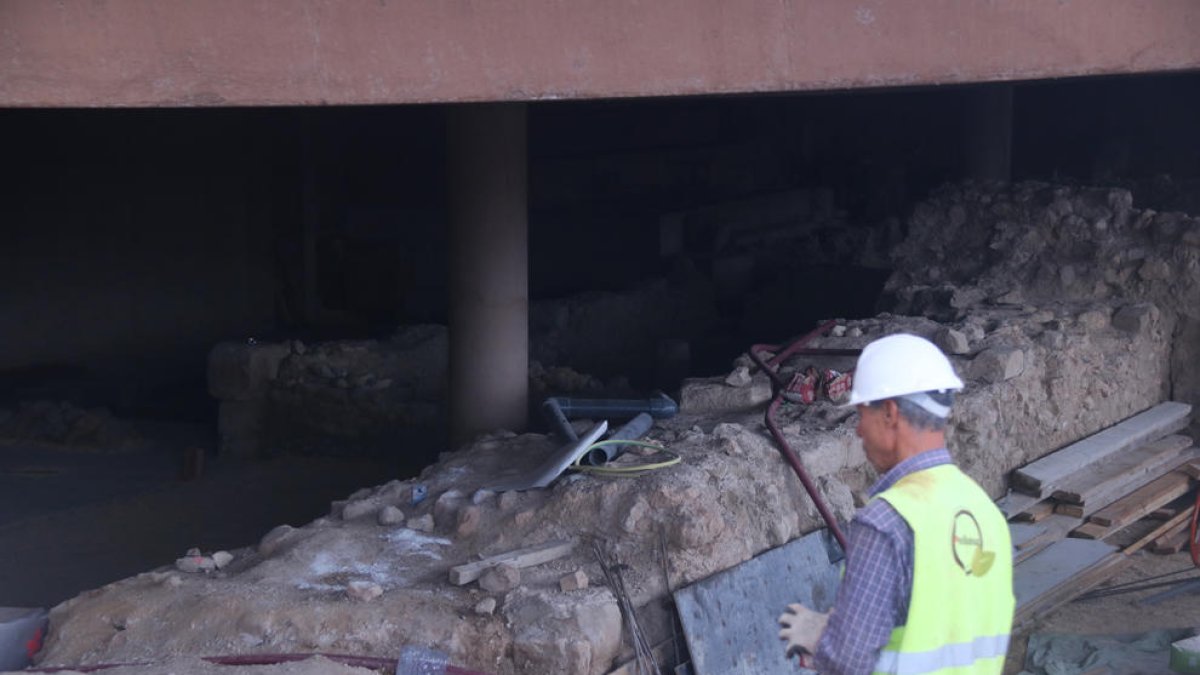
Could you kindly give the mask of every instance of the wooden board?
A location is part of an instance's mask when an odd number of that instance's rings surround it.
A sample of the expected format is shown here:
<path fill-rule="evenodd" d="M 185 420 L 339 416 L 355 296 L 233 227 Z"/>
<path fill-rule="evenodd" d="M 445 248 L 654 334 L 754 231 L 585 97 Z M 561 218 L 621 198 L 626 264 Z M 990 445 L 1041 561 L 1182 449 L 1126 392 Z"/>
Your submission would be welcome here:
<path fill-rule="evenodd" d="M 1120 528 L 1132 523 L 1186 493 L 1192 482 L 1192 478 L 1182 471 L 1170 471 L 1113 503 L 1089 515 L 1088 521 L 1099 525 Z"/>
<path fill-rule="evenodd" d="M 1027 523 L 1014 523 L 1010 522 L 1009 525 L 1011 543 L 1016 551 L 1026 547 L 1028 543 L 1046 532 L 1046 527 L 1037 524 Z"/>
<path fill-rule="evenodd" d="M 1083 505 L 1076 504 L 1056 503 L 1054 505 L 1054 513 L 1082 519 L 1085 513 Z"/>
<path fill-rule="evenodd" d="M 567 555 L 574 547 L 574 541 L 556 541 L 536 546 L 512 551 L 475 562 L 457 566 L 450 569 L 449 579 L 452 584 L 463 585 L 476 580 L 488 569 L 502 563 L 506 563 L 521 568 L 542 564 Z"/>
<path fill-rule="evenodd" d="M 1069 536 L 1075 538 L 1101 540 L 1120 530 L 1116 528 L 1100 525 L 1096 523 L 1085 523 L 1071 532 Z"/>
<path fill-rule="evenodd" d="M 1012 518 L 1017 515 L 1028 510 L 1035 508 L 1044 498 L 1020 493 L 1010 490 L 1005 496 L 996 501 L 996 505 L 1007 518 Z"/>
<path fill-rule="evenodd" d="M 1156 554 L 1173 554 L 1185 549 L 1188 547 L 1190 534 L 1190 522 L 1184 521 L 1173 531 L 1165 533 L 1156 539 L 1147 546 L 1147 550 Z"/>
<path fill-rule="evenodd" d="M 1133 554 L 1185 521 L 1190 522 L 1191 509 L 1187 509 L 1142 538 L 1120 551 L 1104 555 L 1080 571 L 1063 574 L 1065 568 L 1076 567 L 1090 559 L 1104 547 L 1114 548 L 1101 542 L 1070 538 L 1059 543 L 1052 554 L 1050 548 L 1043 552 L 1045 556 L 1029 560 L 1014 567 L 1014 591 L 1018 597 L 1018 604 L 1014 620 L 1014 632 L 1021 632 L 1033 621 L 1097 586 L 1118 573 L 1131 563 Z M 1071 541 L 1080 542 L 1072 545 Z"/>
<path fill-rule="evenodd" d="M 1047 500 L 1035 504 L 1027 509 L 1011 517 L 1011 521 L 1018 522 L 1038 523 L 1055 512 L 1055 503 Z"/>
<path fill-rule="evenodd" d="M 1078 539 L 1062 539 L 1036 555 L 1014 567 L 1014 592 L 1019 613 L 1024 605 L 1034 602 L 1041 596 L 1092 566 L 1117 550 L 1115 546 L 1101 542 Z"/>
<path fill-rule="evenodd" d="M 1131 557 L 1121 552 L 1114 552 L 1106 555 L 1076 574 L 1070 576 L 1035 597 L 1027 599 L 1025 603 L 1018 604 L 1014 619 L 1014 632 L 1021 632 L 1034 620 L 1047 614 L 1116 575 L 1132 562 Z"/>
<path fill-rule="evenodd" d="M 1015 488 L 1030 495 L 1047 496 L 1058 486 L 1078 472 L 1113 455 L 1174 432 L 1187 425 L 1191 409 L 1190 405 L 1177 402 L 1164 402 L 1100 432 L 1069 445 L 1013 472 L 1012 483 Z"/>
<path fill-rule="evenodd" d="M 1053 514 L 1037 524 L 1041 532 L 1025 539 L 1018 544 L 1013 544 L 1016 551 L 1014 558 L 1014 564 L 1019 564 L 1037 554 L 1051 545 L 1066 538 L 1068 533 L 1082 524 L 1081 519 L 1059 514 Z"/>
<path fill-rule="evenodd" d="M 1122 552 L 1127 556 L 1131 555 L 1152 542 L 1159 537 L 1173 529 L 1183 522 L 1190 522 L 1193 510 L 1187 509 L 1135 542 L 1126 547 Z"/>
<path fill-rule="evenodd" d="M 1054 499 L 1068 503 L 1101 507 L 1113 502 L 1137 487 L 1161 475 L 1180 462 L 1175 461 L 1185 449 L 1192 445 L 1192 438 L 1180 435 L 1170 435 L 1124 453 L 1119 453 L 1067 479 L 1051 493 Z"/>

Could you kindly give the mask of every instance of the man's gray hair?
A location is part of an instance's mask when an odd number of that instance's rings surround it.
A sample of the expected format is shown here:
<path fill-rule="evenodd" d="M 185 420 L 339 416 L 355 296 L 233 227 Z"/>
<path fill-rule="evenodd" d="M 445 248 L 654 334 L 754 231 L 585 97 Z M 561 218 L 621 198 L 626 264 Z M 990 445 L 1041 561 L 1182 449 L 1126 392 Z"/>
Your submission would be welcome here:
<path fill-rule="evenodd" d="M 891 400 L 896 401 L 899 413 L 909 424 L 918 429 L 926 431 L 944 431 L 947 422 L 949 411 L 953 404 L 954 398 L 954 391 L 930 391 L 917 394 L 897 397 Z"/>

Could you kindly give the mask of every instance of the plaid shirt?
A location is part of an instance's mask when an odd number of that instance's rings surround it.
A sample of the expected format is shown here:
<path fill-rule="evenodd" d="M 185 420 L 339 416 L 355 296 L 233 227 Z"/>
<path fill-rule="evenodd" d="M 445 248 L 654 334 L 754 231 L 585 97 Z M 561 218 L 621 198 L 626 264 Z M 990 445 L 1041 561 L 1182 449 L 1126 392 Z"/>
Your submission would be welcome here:
<path fill-rule="evenodd" d="M 825 675 L 848 675 L 872 672 L 882 649 L 889 640 L 893 628 L 903 624 L 907 616 L 912 587 L 914 538 L 912 530 L 895 509 L 883 499 L 873 499 L 857 512 L 848 529 L 846 569 L 829 622 L 818 644 L 814 660 L 815 670 Z M 899 463 L 876 482 L 870 492 L 872 498 L 893 485 L 901 478 L 914 472 L 953 462 L 949 453 L 945 448 L 921 453 Z"/>

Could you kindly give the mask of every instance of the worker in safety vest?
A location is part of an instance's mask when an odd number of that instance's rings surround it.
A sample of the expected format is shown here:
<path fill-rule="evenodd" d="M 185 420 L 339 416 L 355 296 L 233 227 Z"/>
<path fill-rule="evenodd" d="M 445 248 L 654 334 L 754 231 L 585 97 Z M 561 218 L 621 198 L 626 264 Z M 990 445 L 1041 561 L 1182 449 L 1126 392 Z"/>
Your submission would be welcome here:
<path fill-rule="evenodd" d="M 945 426 L 953 401 L 953 392 L 964 387 L 948 360 L 935 345 L 918 336 L 899 334 L 876 340 L 863 349 L 854 376 L 850 400 L 860 414 L 857 432 L 867 458 L 880 477 L 870 491 L 871 500 L 857 512 L 849 526 L 845 570 L 834 607 L 828 614 L 793 603 L 779 619 L 788 654 L 800 653 L 803 664 L 825 674 L 872 673 L 1000 673 L 1004 663 L 1014 611 L 1010 534 L 1004 517 L 980 486 L 956 467 L 945 445 Z"/>

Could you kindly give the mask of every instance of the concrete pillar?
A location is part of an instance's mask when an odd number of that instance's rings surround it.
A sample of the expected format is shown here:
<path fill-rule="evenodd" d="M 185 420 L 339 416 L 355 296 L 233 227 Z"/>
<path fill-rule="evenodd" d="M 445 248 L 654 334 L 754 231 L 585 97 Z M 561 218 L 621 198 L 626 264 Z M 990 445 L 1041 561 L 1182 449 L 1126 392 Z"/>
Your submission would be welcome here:
<path fill-rule="evenodd" d="M 528 407 L 528 301 L 526 105 L 522 104 L 460 105 L 449 109 L 447 123 L 448 181 L 450 238 L 449 367 L 451 441 L 458 444 L 478 433 L 501 428 L 518 431 L 525 427 Z"/>
<path fill-rule="evenodd" d="M 1011 84 L 990 84 L 967 90 L 965 134 L 966 177 L 983 180 L 1011 181 L 1012 116 L 1013 88 Z"/>

